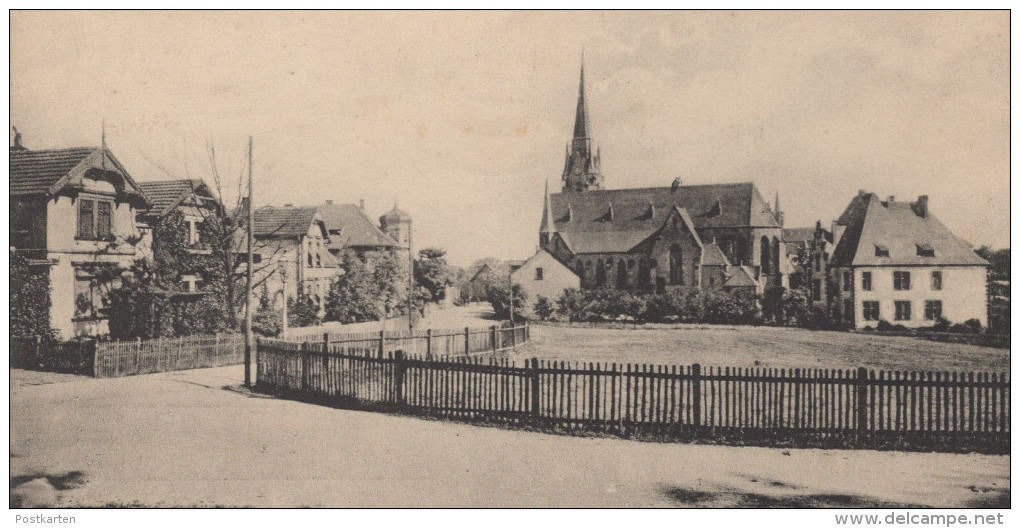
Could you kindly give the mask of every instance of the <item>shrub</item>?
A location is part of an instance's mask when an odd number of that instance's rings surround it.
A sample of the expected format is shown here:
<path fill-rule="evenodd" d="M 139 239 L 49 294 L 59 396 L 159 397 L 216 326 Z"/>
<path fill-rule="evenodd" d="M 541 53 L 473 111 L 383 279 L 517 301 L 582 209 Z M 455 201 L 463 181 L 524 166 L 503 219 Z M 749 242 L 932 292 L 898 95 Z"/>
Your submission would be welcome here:
<path fill-rule="evenodd" d="M 791 289 L 784 292 L 782 301 L 784 313 L 788 322 L 801 326 L 803 326 L 807 323 L 814 323 L 812 316 L 812 306 L 810 292 L 805 286 L 799 288 Z"/>
<path fill-rule="evenodd" d="M 894 331 L 894 326 L 887 321 L 883 319 L 877 323 L 877 331 L 883 332 L 887 332 Z"/>
<path fill-rule="evenodd" d="M 50 313 L 49 268 L 44 266 L 37 269 L 30 268 L 27 259 L 11 251 L 9 262 L 9 284 L 10 334 L 14 336 L 50 336 L 54 333 L 50 326 Z"/>
<path fill-rule="evenodd" d="M 555 310 L 551 301 L 546 297 L 540 295 L 533 308 L 536 316 L 541 320 L 548 320 L 553 314 Z"/>

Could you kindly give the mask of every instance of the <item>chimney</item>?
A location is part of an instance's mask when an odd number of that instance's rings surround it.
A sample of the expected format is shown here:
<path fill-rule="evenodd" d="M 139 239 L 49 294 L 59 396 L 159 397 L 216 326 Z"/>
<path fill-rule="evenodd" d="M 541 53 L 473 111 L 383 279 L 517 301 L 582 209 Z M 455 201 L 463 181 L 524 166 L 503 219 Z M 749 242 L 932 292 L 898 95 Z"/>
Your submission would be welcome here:
<path fill-rule="evenodd" d="M 863 199 L 868 193 L 867 192 L 865 189 L 860 189 L 858 195 L 858 197 Z"/>
<path fill-rule="evenodd" d="M 608 212 L 608 218 L 611 222 L 614 218 L 614 211 L 613 206 L 611 202 L 609 202 L 608 207 L 609 207 Z"/>
<path fill-rule="evenodd" d="M 915 213 L 919 216 L 923 218 L 927 218 L 928 214 L 928 195 L 920 195 L 917 200 L 914 206 Z"/>
<path fill-rule="evenodd" d="M 888 198 L 887 202 L 890 203 L 894 202 L 895 201 L 895 197 L 894 195 L 890 195 Z"/>
<path fill-rule="evenodd" d="M 365 201 L 363 198 L 359 200 L 359 207 L 363 212 L 365 209 Z"/>
<path fill-rule="evenodd" d="M 655 208 L 654 203 L 650 202 L 649 203 L 649 218 L 654 219 L 655 217 Z"/>
<path fill-rule="evenodd" d="M 293 207 L 293 204 L 289 203 L 285 203 L 284 206 L 285 208 L 289 208 Z"/>
<path fill-rule="evenodd" d="M 572 220 L 572 215 L 573 215 L 572 211 L 572 207 L 568 202 L 567 209 L 567 213 L 565 221 L 567 221 L 568 222 Z"/>

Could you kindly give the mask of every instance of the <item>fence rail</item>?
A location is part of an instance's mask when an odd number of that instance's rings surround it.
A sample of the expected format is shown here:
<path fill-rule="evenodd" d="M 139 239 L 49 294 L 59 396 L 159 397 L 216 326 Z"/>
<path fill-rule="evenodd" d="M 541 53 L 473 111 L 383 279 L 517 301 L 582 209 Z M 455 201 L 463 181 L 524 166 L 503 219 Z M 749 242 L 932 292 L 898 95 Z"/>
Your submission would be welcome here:
<path fill-rule="evenodd" d="M 504 358 L 452 357 L 431 360 L 398 352 L 358 354 L 331 343 L 298 343 L 261 339 L 258 344 L 257 389 L 338 403 L 378 404 L 401 411 L 468 420 L 503 422 L 556 430 L 598 431 L 623 435 L 649 434 L 678 439 L 710 438 L 772 443 L 806 440 L 810 443 L 861 447 L 904 446 L 952 450 L 966 448 L 1008 453 L 1010 416 L 1008 375 L 1003 373 L 893 372 L 888 371 L 816 369 L 784 369 L 584 363 L 532 360 L 520 364 Z"/>

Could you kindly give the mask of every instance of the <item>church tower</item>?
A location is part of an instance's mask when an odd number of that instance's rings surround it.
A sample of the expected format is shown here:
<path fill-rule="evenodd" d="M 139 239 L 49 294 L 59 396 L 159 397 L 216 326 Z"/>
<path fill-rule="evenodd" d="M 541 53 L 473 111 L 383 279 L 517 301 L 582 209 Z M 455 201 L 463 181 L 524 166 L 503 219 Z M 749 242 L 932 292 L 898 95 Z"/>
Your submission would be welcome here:
<path fill-rule="evenodd" d="M 564 192 L 580 192 L 588 190 L 602 190 L 603 178 L 601 171 L 599 149 L 594 148 L 585 97 L 585 82 L 583 58 L 582 59 L 580 75 L 579 91 L 572 142 L 567 145 L 565 165 L 562 179 Z"/>

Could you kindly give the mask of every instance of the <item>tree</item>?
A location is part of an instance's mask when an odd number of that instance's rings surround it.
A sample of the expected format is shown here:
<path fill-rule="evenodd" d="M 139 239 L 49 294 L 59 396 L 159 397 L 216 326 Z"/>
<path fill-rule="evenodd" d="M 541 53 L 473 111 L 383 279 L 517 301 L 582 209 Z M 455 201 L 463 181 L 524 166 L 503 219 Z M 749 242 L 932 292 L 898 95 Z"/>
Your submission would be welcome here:
<path fill-rule="evenodd" d="M 452 283 L 449 276 L 445 250 L 438 248 L 426 248 L 419 251 L 419 257 L 414 263 L 414 281 L 428 292 L 427 301 L 438 302 L 445 298 L 446 287 Z"/>
<path fill-rule="evenodd" d="M 986 244 L 974 251 L 991 264 L 989 272 L 993 280 L 1009 280 L 1010 274 L 1010 248 L 1006 248 L 998 250 L 994 250 Z"/>
<path fill-rule="evenodd" d="M 380 299 L 379 291 L 374 275 L 367 267 L 365 262 L 355 254 L 345 251 L 340 257 L 339 266 L 343 272 L 333 284 L 327 296 L 325 307 L 327 321 L 337 321 L 345 324 L 350 323 L 377 320 L 385 313 Z"/>
<path fill-rule="evenodd" d="M 510 289 L 504 284 L 500 285 L 494 285 L 489 289 L 488 296 L 488 301 L 491 305 L 495 314 L 498 319 L 509 319 L 511 314 L 510 309 Z M 519 318 L 527 304 L 527 294 L 521 285 L 515 283 L 512 290 L 513 294 L 513 312 L 515 318 Z"/>
<path fill-rule="evenodd" d="M 33 269 L 26 258 L 12 251 L 10 255 L 9 305 L 10 313 L 10 332 L 11 336 L 28 337 L 34 336 L 53 337 L 53 331 L 50 325 L 50 310 L 49 271 L 47 267 Z"/>
<path fill-rule="evenodd" d="M 305 327 L 319 325 L 321 321 L 318 316 L 318 304 L 309 296 L 300 296 L 297 298 L 288 299 L 288 323 L 289 327 Z"/>

